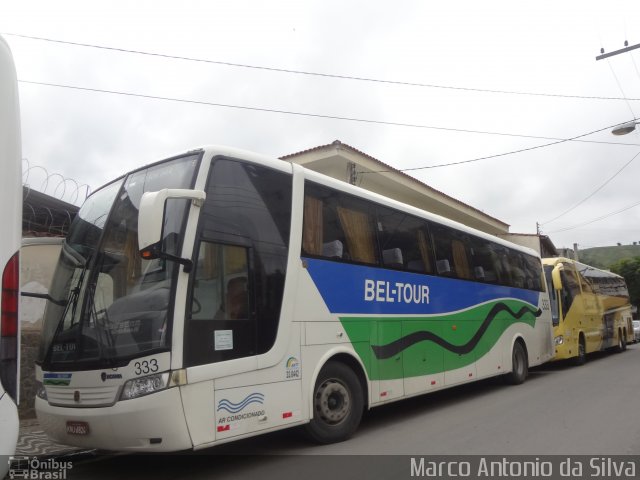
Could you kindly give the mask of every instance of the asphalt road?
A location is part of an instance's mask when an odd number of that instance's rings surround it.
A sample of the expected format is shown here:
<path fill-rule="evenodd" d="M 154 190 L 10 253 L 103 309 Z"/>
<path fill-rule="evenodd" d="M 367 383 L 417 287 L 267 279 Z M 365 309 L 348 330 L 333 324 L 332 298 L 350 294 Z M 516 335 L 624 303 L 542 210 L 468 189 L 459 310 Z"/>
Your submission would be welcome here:
<path fill-rule="evenodd" d="M 586 365 L 578 367 L 561 364 L 552 364 L 534 369 L 525 383 L 518 386 L 507 386 L 499 379 L 492 379 L 377 408 L 367 413 L 356 435 L 347 442 L 324 446 L 311 445 L 295 430 L 278 432 L 193 453 L 160 456 L 126 455 L 103 457 L 74 463 L 66 478 L 106 479 L 111 478 L 167 479 L 244 478 L 255 480 L 293 478 L 307 480 L 318 478 L 333 480 L 345 478 L 409 478 L 409 456 L 451 455 L 453 460 L 462 455 L 558 455 L 567 456 L 640 455 L 640 345 L 631 345 L 625 353 L 607 353 L 590 356 Z M 362 467 L 368 472 L 364 476 L 357 471 Z M 388 455 L 401 456 L 392 459 Z"/>

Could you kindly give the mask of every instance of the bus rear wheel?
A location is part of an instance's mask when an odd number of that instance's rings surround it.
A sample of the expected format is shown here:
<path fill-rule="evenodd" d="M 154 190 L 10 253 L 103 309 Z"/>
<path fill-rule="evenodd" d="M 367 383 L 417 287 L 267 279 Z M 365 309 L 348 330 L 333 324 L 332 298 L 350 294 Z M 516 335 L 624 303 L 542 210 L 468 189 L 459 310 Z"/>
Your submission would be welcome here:
<path fill-rule="evenodd" d="M 525 348 L 521 342 L 517 341 L 513 346 L 512 357 L 512 369 L 510 373 L 506 374 L 505 379 L 508 384 L 515 385 L 522 384 L 525 380 L 528 374 L 528 360 Z"/>
<path fill-rule="evenodd" d="M 356 430 L 361 420 L 364 404 L 362 387 L 358 378 L 354 371 L 343 363 L 331 361 L 324 366 L 319 375 L 315 385 L 313 397 L 313 418 L 306 426 L 306 433 L 314 441 L 325 444 L 343 441 L 349 438 Z"/>

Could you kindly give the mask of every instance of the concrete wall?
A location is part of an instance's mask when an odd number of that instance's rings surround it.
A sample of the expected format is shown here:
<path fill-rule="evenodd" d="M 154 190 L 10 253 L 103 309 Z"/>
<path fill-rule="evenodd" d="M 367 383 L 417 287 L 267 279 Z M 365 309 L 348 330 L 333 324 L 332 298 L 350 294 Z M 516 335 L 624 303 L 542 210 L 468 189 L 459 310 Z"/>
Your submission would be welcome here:
<path fill-rule="evenodd" d="M 541 250 L 540 239 L 537 235 L 515 234 L 508 234 L 498 235 L 508 241 L 515 243 L 519 245 L 533 249 L 540 254 L 542 253 Z"/>

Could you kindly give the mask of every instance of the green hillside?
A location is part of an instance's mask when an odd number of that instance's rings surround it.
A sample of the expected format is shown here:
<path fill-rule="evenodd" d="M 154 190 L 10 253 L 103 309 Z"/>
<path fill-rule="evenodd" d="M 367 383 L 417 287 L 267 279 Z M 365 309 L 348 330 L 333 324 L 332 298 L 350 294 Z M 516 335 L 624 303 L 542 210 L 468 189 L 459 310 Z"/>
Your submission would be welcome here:
<path fill-rule="evenodd" d="M 624 259 L 629 259 L 640 256 L 640 245 L 620 245 L 622 246 L 598 247 L 581 250 L 579 252 L 579 261 L 586 264 L 591 265 L 598 268 L 607 269 L 613 264 Z"/>

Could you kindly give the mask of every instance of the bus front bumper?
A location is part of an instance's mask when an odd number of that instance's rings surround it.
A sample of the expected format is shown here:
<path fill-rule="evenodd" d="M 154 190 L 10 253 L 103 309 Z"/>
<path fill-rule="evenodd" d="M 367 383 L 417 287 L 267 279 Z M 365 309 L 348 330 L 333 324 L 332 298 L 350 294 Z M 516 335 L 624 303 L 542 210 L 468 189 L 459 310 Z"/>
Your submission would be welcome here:
<path fill-rule="evenodd" d="M 40 423 L 49 437 L 63 444 L 81 447 L 117 451 L 161 452 L 185 450 L 193 448 L 186 424 L 179 388 L 170 388 L 165 390 L 135 399 L 120 401 L 110 407 L 76 408 L 53 406 L 41 398 L 36 398 L 36 412 Z"/>

